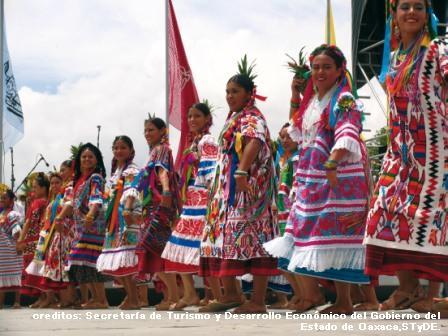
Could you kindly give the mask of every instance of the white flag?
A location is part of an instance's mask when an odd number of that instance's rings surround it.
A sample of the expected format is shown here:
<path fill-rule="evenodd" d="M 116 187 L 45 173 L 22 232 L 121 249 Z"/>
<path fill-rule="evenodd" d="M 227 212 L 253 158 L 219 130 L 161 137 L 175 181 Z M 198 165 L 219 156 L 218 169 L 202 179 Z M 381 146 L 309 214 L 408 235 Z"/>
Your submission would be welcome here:
<path fill-rule="evenodd" d="M 4 60 L 3 71 L 4 75 L 3 82 L 3 95 L 4 99 L 3 110 L 3 131 L 4 151 L 5 151 L 14 146 L 17 142 L 23 138 L 24 132 L 24 119 L 22 109 L 13 74 L 6 40 L 6 36 L 3 30 L 3 40 L 4 44 L 3 49 L 3 62 Z"/>

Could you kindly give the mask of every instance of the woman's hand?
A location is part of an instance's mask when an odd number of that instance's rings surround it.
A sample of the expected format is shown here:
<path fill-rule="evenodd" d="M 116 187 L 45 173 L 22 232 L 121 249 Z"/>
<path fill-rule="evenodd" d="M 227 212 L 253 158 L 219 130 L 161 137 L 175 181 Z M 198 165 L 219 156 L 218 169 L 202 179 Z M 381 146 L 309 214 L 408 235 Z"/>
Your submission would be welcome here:
<path fill-rule="evenodd" d="M 250 186 L 248 182 L 248 177 L 243 175 L 241 176 L 235 176 L 236 190 L 236 192 L 250 192 Z"/>
<path fill-rule="evenodd" d="M 26 243 L 21 240 L 18 240 L 16 243 L 16 249 L 17 253 L 22 253 L 26 246 Z"/>
<path fill-rule="evenodd" d="M 171 208 L 172 204 L 172 196 L 170 195 L 162 195 L 161 200 L 161 201 L 160 205 L 167 208 Z"/>
<path fill-rule="evenodd" d="M 133 221 L 133 217 L 132 210 L 125 208 L 122 213 L 124 220 L 126 224 L 126 225 L 130 225 Z"/>
<path fill-rule="evenodd" d="M 93 216 L 90 212 L 86 214 L 84 222 L 85 229 L 88 231 L 90 231 L 91 228 L 94 221 L 94 214 Z"/>
<path fill-rule="evenodd" d="M 303 78 L 293 78 L 291 85 L 291 91 L 292 95 L 291 99 L 294 100 L 300 100 L 301 98 L 301 96 L 300 95 L 304 93 L 304 89 L 306 85 L 306 82 L 307 80 Z"/>
<path fill-rule="evenodd" d="M 332 188 L 335 188 L 338 184 L 337 173 L 336 169 L 332 170 L 327 170 L 326 173 L 327 178 L 329 183 Z"/>
<path fill-rule="evenodd" d="M 55 223 L 55 228 L 56 232 L 61 233 L 63 232 L 63 219 L 61 217 L 57 216 L 54 221 Z"/>

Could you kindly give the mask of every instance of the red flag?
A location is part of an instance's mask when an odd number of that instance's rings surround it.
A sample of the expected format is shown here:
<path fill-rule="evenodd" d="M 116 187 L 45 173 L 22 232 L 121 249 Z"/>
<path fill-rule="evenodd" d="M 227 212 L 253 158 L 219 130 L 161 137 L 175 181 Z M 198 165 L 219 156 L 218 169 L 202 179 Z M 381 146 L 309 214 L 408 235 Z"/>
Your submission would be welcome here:
<path fill-rule="evenodd" d="M 191 70 L 186 56 L 176 18 L 171 0 L 168 0 L 169 4 L 168 13 L 168 92 L 168 114 L 170 124 L 181 131 L 181 135 L 175 165 L 178 170 L 184 149 L 187 145 L 188 129 L 187 118 L 188 110 L 193 104 L 199 101 Z"/>

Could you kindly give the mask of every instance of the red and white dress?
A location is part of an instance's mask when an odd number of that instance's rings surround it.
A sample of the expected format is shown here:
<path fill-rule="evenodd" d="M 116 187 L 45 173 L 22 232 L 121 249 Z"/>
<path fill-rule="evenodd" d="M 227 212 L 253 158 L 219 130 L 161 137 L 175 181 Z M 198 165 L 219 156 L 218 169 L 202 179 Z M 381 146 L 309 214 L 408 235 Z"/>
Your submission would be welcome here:
<path fill-rule="evenodd" d="M 200 246 L 207 208 L 208 194 L 208 188 L 215 171 L 215 166 L 218 148 L 214 138 L 210 134 L 206 134 L 198 141 L 193 141 L 192 145 L 185 151 L 182 163 L 182 184 L 181 188 L 183 203 L 181 217 L 166 245 L 161 257 L 166 259 L 165 266 L 165 272 L 190 273 L 198 273 L 200 254 Z"/>

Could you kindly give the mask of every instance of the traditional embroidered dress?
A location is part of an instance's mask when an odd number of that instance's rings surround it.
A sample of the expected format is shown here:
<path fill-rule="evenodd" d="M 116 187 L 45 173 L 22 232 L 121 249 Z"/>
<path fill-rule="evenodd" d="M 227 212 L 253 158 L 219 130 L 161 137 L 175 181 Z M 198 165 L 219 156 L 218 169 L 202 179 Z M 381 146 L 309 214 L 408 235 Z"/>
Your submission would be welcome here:
<path fill-rule="evenodd" d="M 41 279 L 40 277 L 26 272 L 27 267 L 33 260 L 35 253 L 38 240 L 39 240 L 41 227 L 42 227 L 47 203 L 46 199 L 41 198 L 32 201 L 30 207 L 27 212 L 26 220 L 29 220 L 29 229 L 23 240 L 26 245 L 23 254 L 24 269 L 22 275 L 22 286 L 21 293 L 27 295 L 33 296 L 39 293 L 40 283 Z"/>
<path fill-rule="evenodd" d="M 279 267 L 299 274 L 308 275 L 333 280 L 357 283 L 369 283 L 369 278 L 364 275 L 365 251 L 362 245 L 367 207 L 368 188 L 365 167 L 366 156 L 365 147 L 359 136 L 362 129 L 361 119 L 362 114 L 352 95 L 347 92 L 338 94 L 336 85 L 319 101 L 316 94 L 311 100 L 303 115 L 296 124 L 289 128 L 290 137 L 300 145 L 300 157 L 295 175 L 295 182 L 297 186 L 295 201 L 291 208 L 284 236 L 264 245 L 266 250 L 275 256 L 280 257 Z M 339 164 L 337 171 L 338 185 L 333 188 L 329 185 L 324 164 L 335 149 L 344 149 L 348 152 Z M 331 105 L 331 99 L 337 99 L 337 104 Z M 330 127 L 330 120 L 334 120 L 334 129 Z M 335 107 L 330 114 L 330 105 Z"/>
<path fill-rule="evenodd" d="M 138 193 L 133 184 L 139 173 L 139 169 L 134 163 L 130 163 L 125 169 L 121 168 L 117 168 L 112 176 L 108 181 L 106 185 L 106 192 L 107 198 L 105 205 L 107 229 L 104 246 L 102 252 L 97 261 L 97 269 L 102 273 L 115 276 L 125 276 L 138 273 L 137 265 L 138 261 L 136 254 L 136 246 L 138 242 L 138 237 L 140 229 L 141 207 L 138 197 Z M 134 197 L 134 205 L 131 212 L 135 221 L 132 223 L 126 223 L 123 216 L 123 211 L 129 197 Z"/>
<path fill-rule="evenodd" d="M 167 259 L 165 263 L 165 271 L 170 272 L 170 271 L 182 273 L 198 273 L 198 268 L 200 255 L 199 250 L 204 226 L 208 200 L 208 189 L 210 182 L 214 175 L 216 159 L 218 148 L 212 135 L 206 134 L 199 141 L 193 142 L 190 148 L 186 150 L 183 157 L 181 170 L 183 174 L 182 179 L 181 193 L 183 204 L 181 216 L 180 220 L 176 226 L 162 254 L 162 258 Z"/>
<path fill-rule="evenodd" d="M 368 217 L 365 241 L 367 248 L 366 273 L 374 275 L 383 274 L 391 275 L 400 270 L 413 270 L 421 277 L 438 281 L 448 281 L 448 196 L 448 134 L 447 83 L 442 80 L 448 73 L 448 45 L 446 41 L 433 40 L 427 48 L 421 47 L 410 80 L 396 93 L 389 97 L 390 112 L 389 116 L 390 144 L 384 158 L 382 169 L 371 203 L 371 208 Z M 399 65 L 395 56 L 392 66 Z"/>
<path fill-rule="evenodd" d="M 210 191 L 206 225 L 205 225 L 201 247 L 200 276 L 236 276 L 248 273 L 262 276 L 277 275 L 276 264 L 276 259 L 270 257 L 261 245 L 279 235 L 278 228 L 272 208 L 276 191 L 272 153 L 270 145 L 270 135 L 263 115 L 253 104 L 249 104 L 246 108 L 239 112 L 230 112 L 223 130 L 219 138 L 219 149 L 214 180 Z M 260 141 L 261 147 L 249 170 L 249 178 L 250 192 L 236 192 L 234 174 L 242 155 L 244 142 L 255 138 Z"/>
<path fill-rule="evenodd" d="M 103 204 L 104 180 L 101 175 L 95 173 L 89 176 L 84 176 L 80 177 L 73 189 L 72 202 L 74 219 L 76 234 L 76 238 L 73 243 L 68 259 L 68 264 L 69 274 L 71 279 L 80 283 L 101 282 L 107 281 L 107 277 L 104 276 L 96 270 L 97 259 L 101 253 L 104 241 L 105 229 L 104 213 L 102 209 Z M 98 207 L 96 216 L 90 228 L 85 229 L 85 217 L 88 212 L 90 207 L 95 205 Z"/>
<path fill-rule="evenodd" d="M 150 153 L 148 161 L 145 167 L 140 172 L 135 184 L 136 188 L 141 193 L 143 222 L 137 250 L 138 260 L 139 279 L 146 280 L 155 273 L 164 271 L 164 263 L 161 255 L 171 234 L 171 226 L 177 217 L 179 205 L 179 199 L 178 182 L 175 174 L 172 153 L 168 144 L 163 143 L 150 148 Z M 169 209 L 160 205 L 162 198 L 162 186 L 158 174 L 160 169 L 166 170 L 168 174 L 170 191 L 172 196 L 172 205 Z"/>
<path fill-rule="evenodd" d="M 16 240 L 17 240 L 21 230 L 22 216 L 16 211 L 4 208 L 0 214 L 0 291 L 10 291 L 20 289 L 21 283 L 23 261 L 22 259 L 22 255 L 18 255 L 16 251 Z"/>
<path fill-rule="evenodd" d="M 65 288 L 69 281 L 69 276 L 66 270 L 68 263 L 68 257 L 75 235 L 75 227 L 73 217 L 66 217 L 63 221 L 63 232 L 61 233 L 56 231 L 54 219 L 62 210 L 65 205 L 71 204 L 69 200 L 70 196 L 73 192 L 73 183 L 72 181 L 63 186 L 61 193 L 57 196 L 52 205 L 50 217 L 52 225 L 50 230 L 51 234 L 49 238 L 47 252 L 45 258 L 43 272 L 44 281 L 47 288 L 55 289 L 61 289 Z"/>
<path fill-rule="evenodd" d="M 298 151 L 294 152 L 289 158 L 285 158 L 285 156 L 278 151 L 276 157 L 275 164 L 278 188 L 278 191 L 276 203 L 277 207 L 279 228 L 281 237 L 284 234 L 292 202 L 290 194 L 292 193 L 293 198 L 295 194 L 293 185 L 294 177 L 294 173 L 297 167 L 299 157 L 298 155 Z M 290 294 L 292 293 L 292 289 L 287 279 L 282 275 L 268 277 L 268 288 L 274 291 Z M 243 282 L 242 284 L 244 292 L 250 292 L 253 288 L 252 283 L 253 277 L 247 274 L 242 277 Z"/>
<path fill-rule="evenodd" d="M 33 276 L 33 281 L 29 284 L 38 289 L 44 291 L 48 289 L 44 284 L 43 277 L 43 273 L 44 267 L 48 244 L 50 239 L 54 232 L 54 230 L 51 230 L 53 221 L 56 214 L 55 210 L 52 208 L 56 208 L 59 201 L 62 196 L 57 195 L 54 199 L 50 201 L 46 207 L 42 222 L 43 224 L 41 229 L 39 233 L 39 237 L 36 246 L 33 259 L 30 263 L 25 270 L 28 274 Z"/>

